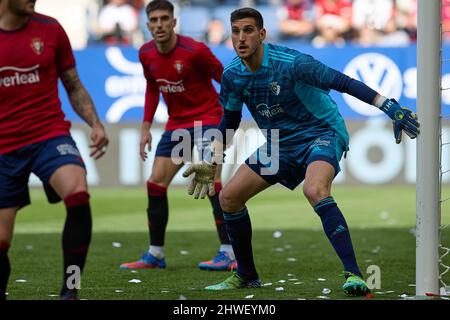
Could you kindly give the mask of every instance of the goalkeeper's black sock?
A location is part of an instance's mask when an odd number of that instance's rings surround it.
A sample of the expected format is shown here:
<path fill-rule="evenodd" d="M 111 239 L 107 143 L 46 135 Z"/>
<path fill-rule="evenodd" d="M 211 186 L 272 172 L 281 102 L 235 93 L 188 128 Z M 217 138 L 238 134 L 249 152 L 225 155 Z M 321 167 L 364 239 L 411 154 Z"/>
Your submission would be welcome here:
<path fill-rule="evenodd" d="M 164 246 L 165 233 L 168 220 L 168 209 L 167 188 L 156 184 L 151 182 L 147 182 L 148 202 L 148 207 L 147 211 L 149 231 L 150 244 L 154 246 Z"/>
<path fill-rule="evenodd" d="M 91 238 L 92 223 L 90 206 L 89 201 L 89 194 L 85 191 L 70 194 L 70 195 L 64 198 L 64 202 L 67 210 L 67 215 L 62 236 L 64 274 L 63 283 L 61 291 L 61 296 L 63 299 L 68 298 L 76 298 L 76 294 L 77 290 L 76 285 L 81 279 L 77 278 L 81 275 L 85 265 L 88 250 Z"/>
<path fill-rule="evenodd" d="M 9 277 L 10 273 L 10 264 L 8 256 L 9 244 L 10 243 L 0 243 L 0 301 L 2 301 L 6 300 L 6 290 Z"/>
<path fill-rule="evenodd" d="M 328 238 L 342 262 L 345 271 L 348 271 L 362 277 L 362 275 L 358 267 L 351 239 L 347 224 L 343 215 L 332 197 L 327 197 L 314 206 L 314 209 L 321 219 L 324 230 Z"/>
<path fill-rule="evenodd" d="M 229 238 L 231 242 L 238 266 L 237 274 L 246 280 L 255 280 L 259 278 L 258 274 L 255 267 L 253 256 L 251 239 L 252 237 L 252 228 L 250 218 L 246 207 L 242 211 L 231 213 L 223 212 L 226 223 L 226 226 Z"/>
<path fill-rule="evenodd" d="M 231 243 L 228 236 L 225 222 L 222 209 L 221 208 L 219 200 L 219 194 L 222 188 L 222 184 L 216 181 L 215 186 L 215 194 L 213 197 L 209 197 L 213 211 L 214 218 L 217 231 L 220 242 L 223 245 L 228 245 Z"/>

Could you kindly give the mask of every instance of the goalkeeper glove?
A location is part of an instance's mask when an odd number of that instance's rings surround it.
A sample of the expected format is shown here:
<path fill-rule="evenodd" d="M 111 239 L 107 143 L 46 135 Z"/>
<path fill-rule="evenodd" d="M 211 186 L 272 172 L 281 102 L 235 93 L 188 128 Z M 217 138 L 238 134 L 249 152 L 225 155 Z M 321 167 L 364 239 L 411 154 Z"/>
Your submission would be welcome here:
<path fill-rule="evenodd" d="M 384 112 L 393 120 L 393 127 L 395 139 L 397 144 L 401 143 L 402 135 L 402 130 L 412 139 L 416 138 L 420 132 L 419 128 L 420 125 L 417 119 L 417 115 L 407 108 L 401 107 L 395 99 L 386 99 L 380 108 Z"/>
<path fill-rule="evenodd" d="M 195 200 L 199 198 L 204 199 L 206 195 L 213 196 L 215 195 L 214 180 L 217 165 L 203 161 L 197 164 L 193 164 L 183 173 L 183 177 L 187 177 L 194 173 L 194 176 L 190 183 L 188 187 L 188 195 L 194 195 Z"/>
<path fill-rule="evenodd" d="M 215 195 L 214 180 L 216 169 L 218 163 L 223 163 L 224 154 L 223 151 L 223 144 L 215 140 L 211 145 L 205 148 L 204 154 L 204 159 L 201 163 L 192 165 L 183 173 L 183 177 L 188 177 L 193 173 L 195 174 L 188 187 L 188 194 L 191 195 L 193 194 L 195 199 L 199 198 L 204 199 L 206 195 L 213 196 Z"/>

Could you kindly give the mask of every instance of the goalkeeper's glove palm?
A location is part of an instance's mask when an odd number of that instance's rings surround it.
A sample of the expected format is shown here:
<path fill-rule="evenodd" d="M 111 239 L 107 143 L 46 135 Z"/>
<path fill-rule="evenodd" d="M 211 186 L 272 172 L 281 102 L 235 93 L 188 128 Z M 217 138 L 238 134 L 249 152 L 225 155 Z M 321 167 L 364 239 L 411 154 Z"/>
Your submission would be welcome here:
<path fill-rule="evenodd" d="M 401 143 L 402 137 L 402 130 L 412 139 L 416 138 L 420 132 L 420 125 L 417 118 L 417 115 L 407 108 L 401 107 L 395 99 L 387 99 L 380 108 L 384 112 L 393 120 L 393 126 L 395 139 L 397 144 Z"/>
<path fill-rule="evenodd" d="M 195 200 L 199 198 L 204 199 L 206 195 L 213 196 L 215 195 L 214 180 L 217 165 L 203 162 L 189 166 L 187 170 L 183 173 L 183 177 L 187 177 L 194 173 L 194 176 L 190 183 L 188 187 L 188 195 L 194 195 Z"/>

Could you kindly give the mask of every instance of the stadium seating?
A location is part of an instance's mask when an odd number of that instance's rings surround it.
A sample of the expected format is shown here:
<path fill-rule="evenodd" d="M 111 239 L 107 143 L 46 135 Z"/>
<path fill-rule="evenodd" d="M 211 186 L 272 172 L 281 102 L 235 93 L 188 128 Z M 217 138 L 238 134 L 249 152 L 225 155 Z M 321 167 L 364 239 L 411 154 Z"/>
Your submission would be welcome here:
<path fill-rule="evenodd" d="M 188 6 L 180 10 L 179 19 L 180 26 L 180 30 L 181 34 L 192 37 L 196 39 L 203 39 L 205 35 L 210 18 L 210 14 L 208 9 L 204 7 L 200 7 L 196 6 L 189 7 Z"/>

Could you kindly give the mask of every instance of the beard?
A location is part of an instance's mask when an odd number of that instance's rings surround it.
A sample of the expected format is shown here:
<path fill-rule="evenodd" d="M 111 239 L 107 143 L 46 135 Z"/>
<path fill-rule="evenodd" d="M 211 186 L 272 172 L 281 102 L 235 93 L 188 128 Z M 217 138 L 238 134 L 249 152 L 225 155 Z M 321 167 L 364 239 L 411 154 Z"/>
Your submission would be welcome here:
<path fill-rule="evenodd" d="M 29 10 L 25 7 L 29 4 L 33 4 L 33 6 L 36 2 L 36 0 L 28 0 L 23 3 L 19 0 L 10 0 L 8 4 L 8 7 L 9 11 L 16 15 L 20 16 L 25 17 L 31 16 L 34 12 L 34 5 L 32 10 Z"/>

